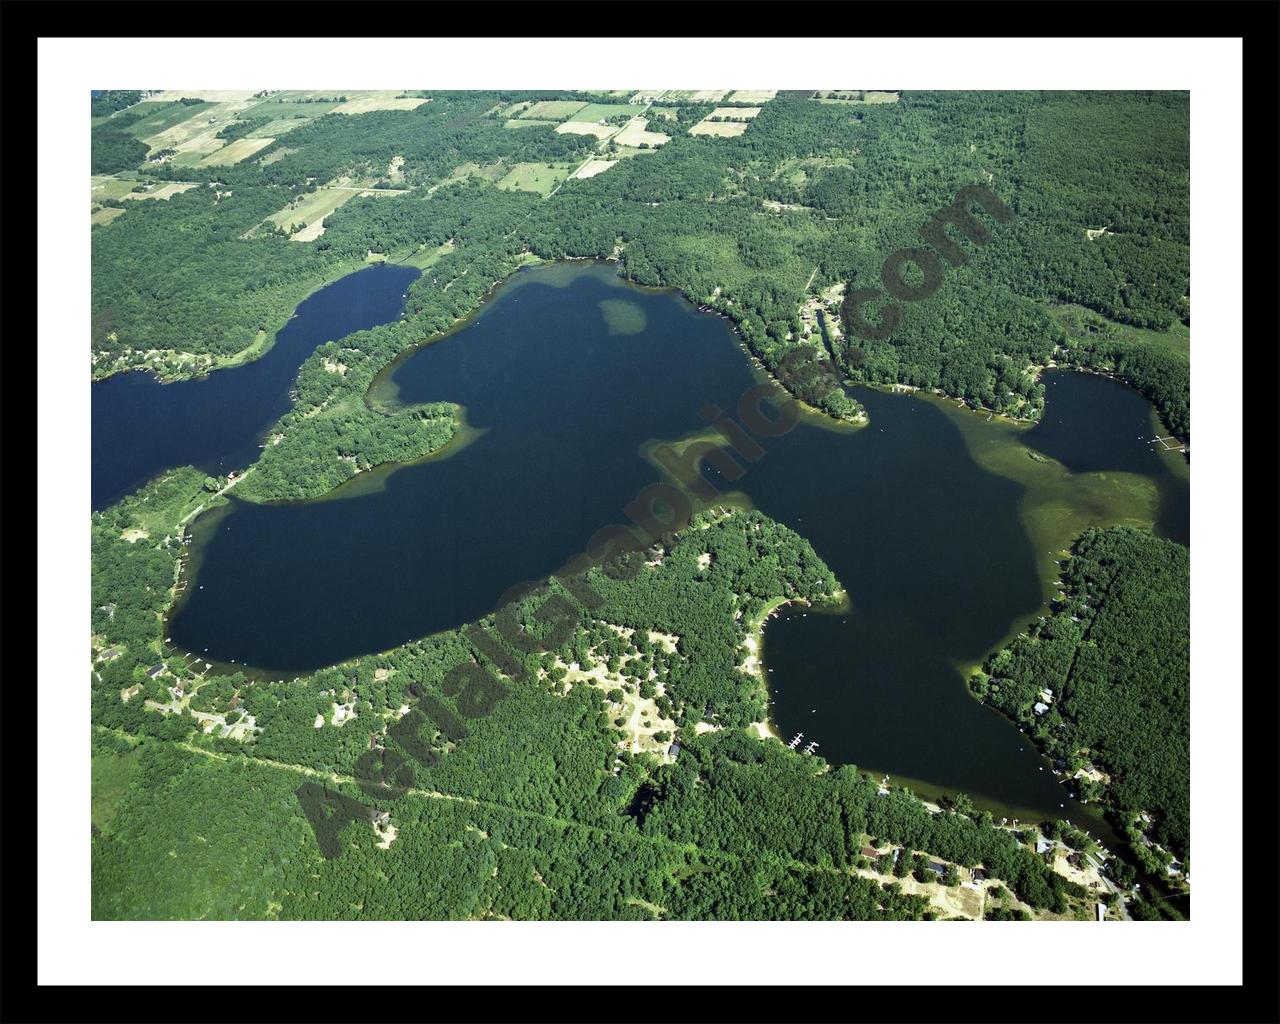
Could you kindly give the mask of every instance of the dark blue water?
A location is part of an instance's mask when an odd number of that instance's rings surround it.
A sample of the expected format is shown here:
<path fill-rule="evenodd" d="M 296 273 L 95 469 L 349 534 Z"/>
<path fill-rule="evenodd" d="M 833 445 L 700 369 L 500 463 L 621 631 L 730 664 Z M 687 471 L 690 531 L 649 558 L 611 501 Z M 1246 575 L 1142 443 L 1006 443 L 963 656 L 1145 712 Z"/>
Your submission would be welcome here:
<path fill-rule="evenodd" d="M 247 466 L 257 459 L 264 433 L 290 406 L 289 393 L 302 362 L 321 344 L 398 318 L 403 308 L 405 291 L 419 273 L 415 268 L 381 265 L 357 272 L 323 288 L 304 301 L 276 337 L 273 347 L 261 359 L 238 367 L 217 371 L 201 379 L 164 384 L 142 371 L 119 374 L 92 385 L 92 506 L 95 511 L 113 504 L 165 469 L 191 464 L 207 473 L 218 475 Z"/>
<path fill-rule="evenodd" d="M 710 402 L 730 411 L 755 380 L 730 328 L 670 294 L 629 287 L 605 267 L 578 264 L 521 271 L 465 328 L 416 352 L 389 371 L 401 402 L 456 401 L 480 435 L 472 444 L 418 464 L 352 481 L 328 499 L 279 505 L 241 503 L 192 524 L 199 574 L 169 623 L 174 644 L 216 661 L 292 674 L 387 648 L 486 616 L 509 585 L 554 573 L 604 525 L 627 521 L 622 508 L 658 475 L 640 453 L 646 441 L 681 437 L 705 427 L 697 412 Z M 1000 715 L 969 697 L 955 664 L 980 660 L 1042 601 L 1037 561 L 1018 513 L 1022 486 L 976 464 L 957 425 L 935 401 L 862 391 L 872 422 L 866 430 L 834 432 L 808 424 L 763 443 L 767 453 L 734 483 L 766 513 L 806 536 L 853 596 L 847 616 L 791 611 L 765 633 L 775 723 L 788 734 L 803 729 L 829 759 L 972 795 L 979 804 L 1094 823 L 1075 813 L 1045 763 Z M 1072 467 L 1108 466 L 1156 475 L 1168 468 L 1158 461 L 1141 466 L 1151 407 L 1132 391 L 1099 377 L 1059 375 L 1048 393 L 1054 421 L 1025 435 Z M 1186 480 L 1161 485 L 1174 521 L 1186 514 Z"/>

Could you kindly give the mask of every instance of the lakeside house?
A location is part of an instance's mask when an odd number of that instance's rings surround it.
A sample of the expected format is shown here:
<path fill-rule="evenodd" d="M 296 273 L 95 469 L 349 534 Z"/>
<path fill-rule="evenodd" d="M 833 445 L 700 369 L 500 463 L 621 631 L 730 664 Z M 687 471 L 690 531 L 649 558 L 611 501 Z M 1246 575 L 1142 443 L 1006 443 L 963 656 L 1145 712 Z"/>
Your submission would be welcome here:
<path fill-rule="evenodd" d="M 1051 851 L 1054 847 L 1053 841 L 1045 837 L 1041 836 L 1036 839 L 1035 849 L 1037 854 L 1042 854 Z"/>
<path fill-rule="evenodd" d="M 154 679 L 161 675 L 165 670 L 164 664 L 159 664 L 149 669 L 147 673 L 150 679 Z"/>
<path fill-rule="evenodd" d="M 1036 715 L 1042 715 L 1049 710 L 1049 705 L 1039 701 L 1038 701 L 1032 706 Z"/>

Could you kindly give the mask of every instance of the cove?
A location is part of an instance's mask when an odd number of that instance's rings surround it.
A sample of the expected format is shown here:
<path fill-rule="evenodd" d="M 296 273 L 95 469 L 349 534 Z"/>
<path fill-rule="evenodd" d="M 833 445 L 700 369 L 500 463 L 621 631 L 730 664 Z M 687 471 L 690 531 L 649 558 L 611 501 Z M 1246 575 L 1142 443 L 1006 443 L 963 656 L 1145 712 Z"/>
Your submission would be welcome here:
<path fill-rule="evenodd" d="M 706 431 L 698 412 L 710 402 L 729 410 L 757 380 L 728 322 L 701 314 L 672 292 L 637 288 L 598 264 L 556 264 L 519 271 L 464 326 L 398 359 L 374 385 L 371 402 L 453 401 L 463 405 L 474 440 L 412 465 L 361 475 L 320 500 L 268 506 L 240 501 L 193 522 L 194 577 L 169 622 L 173 643 L 226 667 L 288 676 L 389 647 L 487 615 L 508 585 L 553 573 L 604 524 L 626 521 L 621 509 L 659 473 L 641 454 L 650 443 Z M 1186 479 L 1138 444 L 1151 433 L 1151 407 L 1134 391 L 1100 377 L 1058 373 L 1049 379 L 1049 408 L 1067 421 L 1028 428 L 985 419 L 940 399 L 857 389 L 872 421 L 862 429 L 832 429 L 810 419 L 784 437 L 764 440 L 766 454 L 731 486 L 708 467 L 706 477 L 806 536 L 849 590 L 852 606 L 838 615 L 791 608 L 767 628 L 764 641 L 773 721 L 785 737 L 803 730 L 826 758 L 920 783 L 918 791 L 968 792 L 978 804 L 1037 817 L 1081 819 L 1049 770 L 1013 726 L 966 694 L 963 666 L 980 661 L 1041 609 L 1066 543 L 1088 524 L 1178 522 L 1185 513 Z M 1071 428 L 1101 416 L 1115 428 L 1104 432 Z"/>
<path fill-rule="evenodd" d="M 164 384 L 145 371 L 120 373 L 91 385 L 92 510 L 97 511 L 111 505 L 165 469 L 187 464 L 217 476 L 250 465 L 257 457 L 264 431 L 290 408 L 289 392 L 301 365 L 318 345 L 397 319 L 403 308 L 405 291 L 420 272 L 413 268 L 383 264 L 353 273 L 317 291 L 299 305 L 266 354 L 252 363 L 216 371 L 203 378 Z"/>

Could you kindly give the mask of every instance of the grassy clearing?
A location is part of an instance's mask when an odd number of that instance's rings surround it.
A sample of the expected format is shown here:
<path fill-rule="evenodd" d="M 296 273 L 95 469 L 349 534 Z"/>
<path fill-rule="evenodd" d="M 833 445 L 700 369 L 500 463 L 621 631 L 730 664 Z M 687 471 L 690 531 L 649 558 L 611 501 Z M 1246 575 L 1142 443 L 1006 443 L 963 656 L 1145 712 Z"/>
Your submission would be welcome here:
<path fill-rule="evenodd" d="M 694 135 L 720 137 L 735 137 L 744 133 L 750 124 L 744 121 L 724 122 L 711 122 L 704 120 L 690 127 L 690 134 Z"/>
<path fill-rule="evenodd" d="M 658 117 L 670 120 L 675 120 L 678 116 L 678 108 L 672 107 L 650 107 L 647 113 L 651 117 Z"/>
<path fill-rule="evenodd" d="M 203 167 L 212 166 L 224 166 L 236 164 L 252 156 L 275 141 L 274 138 L 243 138 L 234 141 L 204 158 L 197 166 Z"/>
<path fill-rule="evenodd" d="M 778 90 L 774 89 L 764 90 L 738 90 L 733 92 L 726 102 L 731 103 L 758 104 L 767 102 L 775 98 Z"/>
<path fill-rule="evenodd" d="M 497 187 L 509 190 L 519 190 L 535 192 L 545 197 L 570 175 L 575 168 L 568 164 L 526 163 L 518 163 L 497 183 Z"/>
<path fill-rule="evenodd" d="M 708 115 L 708 119 L 718 118 L 723 119 L 748 121 L 757 117 L 763 108 L 757 107 L 717 107 Z"/>
<path fill-rule="evenodd" d="M 521 119 L 538 120 L 551 120 L 558 121 L 568 118 L 588 105 L 580 101 L 541 101 L 525 109 L 520 115 Z"/>
<path fill-rule="evenodd" d="M 101 830 L 107 830 L 116 808 L 128 788 L 135 767 L 141 755 L 141 748 L 121 752 L 102 748 L 94 749 L 91 759 L 91 822 Z"/>
<path fill-rule="evenodd" d="M 172 196 L 200 186 L 194 182 L 168 182 L 157 186 L 146 192 L 132 192 L 122 197 L 125 200 L 144 199 L 167 200 Z"/>
<path fill-rule="evenodd" d="M 396 110 L 403 111 L 412 110 L 431 101 L 427 98 L 402 96 L 400 89 L 362 92 L 347 92 L 348 101 L 334 106 L 332 113 L 351 115 L 382 110 Z"/>
<path fill-rule="evenodd" d="M 197 117 L 206 110 L 213 108 L 215 104 L 205 102 L 198 105 L 165 107 L 147 116 L 125 129 L 128 133 L 141 140 L 146 140 L 192 118 Z"/>
<path fill-rule="evenodd" d="M 296 232 L 291 236 L 291 240 L 302 241 L 313 240 L 323 232 L 322 219 L 358 194 L 355 190 L 322 188 L 301 197 L 266 219 L 270 222 L 286 229 L 296 224 L 304 225 L 307 230 Z"/>
<path fill-rule="evenodd" d="M 515 129 L 535 127 L 550 127 L 552 122 L 536 120 L 515 119 L 505 121 L 504 127 Z"/>
<path fill-rule="evenodd" d="M 265 100 L 247 108 L 243 113 L 246 118 L 255 118 L 291 119 L 297 117 L 308 120 L 316 118 L 331 111 L 338 106 L 338 102 L 311 102 L 307 103 L 283 101 L 273 98 Z"/>
<path fill-rule="evenodd" d="M 404 265 L 414 266 L 423 271 L 433 265 L 446 255 L 452 253 L 456 248 L 452 240 L 450 240 L 437 247 L 426 246 L 419 248 L 416 252 L 398 262 Z"/>
<path fill-rule="evenodd" d="M 575 122 L 594 122 L 620 115 L 634 115 L 642 108 L 629 104 L 584 104 L 568 119 Z"/>
<path fill-rule="evenodd" d="M 310 118 L 282 118 L 271 121 L 257 129 L 250 131 L 247 137 L 252 138 L 276 138 L 306 124 L 310 123 Z"/>
<path fill-rule="evenodd" d="M 592 135 L 601 140 L 607 139 L 620 129 L 614 125 L 601 125 L 593 123 L 582 123 L 570 121 L 558 125 L 555 129 L 556 133 L 563 134 L 568 133 L 586 135 Z"/>
<path fill-rule="evenodd" d="M 665 92 L 663 98 L 667 101 L 684 101 L 694 103 L 718 103 L 730 90 L 722 89 L 720 90 L 677 90 Z"/>
<path fill-rule="evenodd" d="M 104 226 L 110 223 L 125 212 L 124 208 L 112 207 L 105 207 L 91 213 L 91 226 Z"/>
<path fill-rule="evenodd" d="M 571 176 L 574 178 L 583 179 L 593 177 L 607 170 L 617 162 L 616 160 L 596 159 L 590 159 Z"/>
<path fill-rule="evenodd" d="M 496 161 L 489 164 L 483 165 L 473 162 L 468 162 L 458 165 L 447 178 L 443 179 L 432 188 L 436 188 L 459 182 L 476 179 L 492 183 L 501 179 L 506 172 L 506 166 L 500 161 Z"/>
<path fill-rule="evenodd" d="M 91 200 L 98 201 L 105 199 L 122 199 L 131 193 L 137 182 L 108 175 L 92 175 L 91 180 Z"/>
<path fill-rule="evenodd" d="M 870 90 L 834 90 L 828 91 L 816 92 L 811 98 L 823 103 L 838 104 L 866 104 L 889 103 L 897 102 L 901 94 L 894 92 Z"/>
<path fill-rule="evenodd" d="M 1190 327 L 1177 321 L 1164 331 L 1140 328 L 1112 321 L 1087 308 L 1072 304 L 1049 306 L 1049 312 L 1071 336 L 1083 340 L 1088 340 L 1096 333 L 1088 328 L 1091 323 L 1104 329 L 1113 336 L 1117 335 L 1125 341 L 1164 349 L 1190 359 Z"/>
<path fill-rule="evenodd" d="M 648 121 L 645 117 L 638 117 L 626 125 L 620 133 L 614 139 L 620 145 L 639 147 L 644 144 L 653 147 L 659 147 L 670 140 L 670 136 L 657 132 L 647 131 Z"/>

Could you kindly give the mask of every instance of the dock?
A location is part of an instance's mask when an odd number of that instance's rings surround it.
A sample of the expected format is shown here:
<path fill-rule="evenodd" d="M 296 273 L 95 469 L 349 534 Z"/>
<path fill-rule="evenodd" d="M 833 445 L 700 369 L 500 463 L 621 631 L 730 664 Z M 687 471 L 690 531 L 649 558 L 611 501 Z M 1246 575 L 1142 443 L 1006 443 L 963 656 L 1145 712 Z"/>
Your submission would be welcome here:
<path fill-rule="evenodd" d="M 795 749 L 799 744 L 803 736 L 803 732 L 798 732 L 788 744 L 789 749 Z"/>

